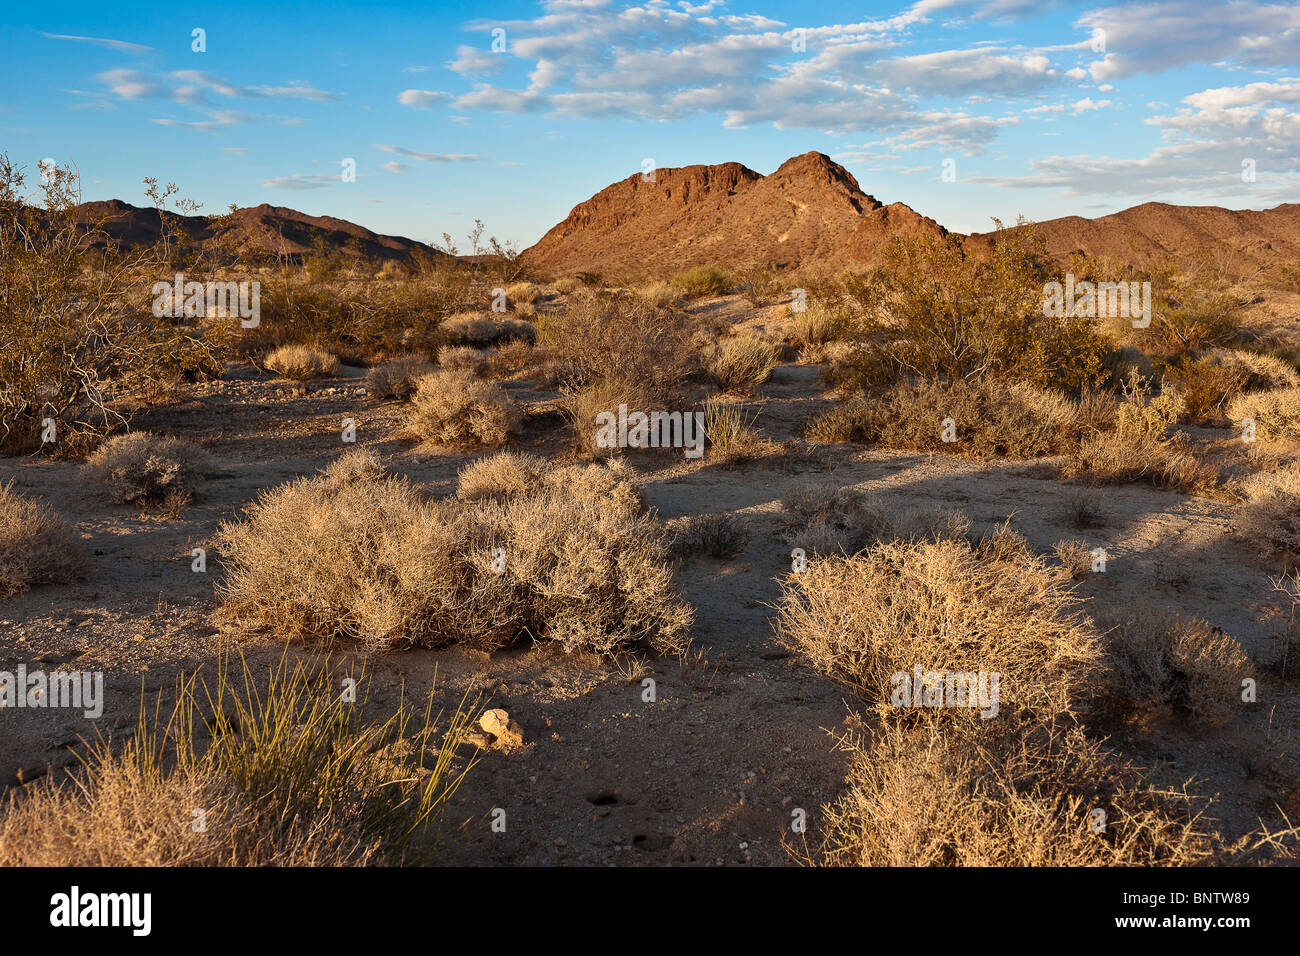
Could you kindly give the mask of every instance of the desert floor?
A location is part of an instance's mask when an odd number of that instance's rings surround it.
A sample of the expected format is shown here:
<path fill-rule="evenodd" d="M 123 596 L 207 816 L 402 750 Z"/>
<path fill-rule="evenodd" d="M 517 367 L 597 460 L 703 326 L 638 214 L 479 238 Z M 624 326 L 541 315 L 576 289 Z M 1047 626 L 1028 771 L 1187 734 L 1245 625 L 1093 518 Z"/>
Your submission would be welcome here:
<path fill-rule="evenodd" d="M 402 650 L 363 656 L 372 675 L 371 702 L 391 706 L 404 685 L 408 697 L 425 695 L 437 676 L 437 698 L 451 707 L 468 691 L 507 711 L 523 727 L 524 745 L 509 752 L 487 751 L 455 800 L 461 818 L 504 808 L 508 827 L 454 844 L 448 860 L 464 863 L 591 864 L 784 864 L 793 811 L 807 810 L 810 841 L 816 838 L 820 806 L 837 796 L 847 763 L 834 738 L 851 712 L 866 709 L 852 692 L 808 670 L 776 643 L 771 623 L 791 548 L 779 526 L 780 495 L 795 479 L 814 477 L 857 487 L 888 508 L 933 503 L 966 511 L 977 531 L 1009 521 L 1042 553 L 1064 538 L 1082 537 L 1109 554 L 1107 570 L 1078 584 L 1095 613 L 1147 603 L 1201 616 L 1236 637 L 1259 665 L 1259 702 L 1221 728 L 1202 732 L 1167 726 L 1115 734 L 1113 744 L 1172 784 L 1195 777 L 1194 790 L 1217 799 L 1209 812 L 1227 837 L 1280 821 L 1275 805 L 1300 820 L 1300 763 L 1287 731 L 1300 723 L 1300 693 L 1268 666 L 1283 641 L 1287 610 L 1269 582 L 1278 570 L 1235 534 L 1232 504 L 1132 486 L 1096 490 L 1107 517 L 1102 527 L 1079 532 L 1068 521 L 1069 504 L 1082 488 L 1050 478 L 1041 462 L 979 462 L 953 456 L 886 452 L 851 446 L 806 446 L 797 435 L 804 418 L 828 404 L 814 366 L 786 364 L 749 402 L 761 431 L 788 451 L 735 469 L 659 451 L 632 457 L 652 504 L 664 519 L 702 512 L 733 512 L 750 519 L 751 543 L 733 560 L 691 557 L 679 569 L 679 588 L 696 609 L 695 656 L 688 662 L 646 659 L 640 669 L 534 645 L 497 652 Z M 450 453 L 395 437 L 404 425 L 402 405 L 369 403 L 359 370 L 345 368 L 334 378 L 299 387 L 237 364 L 223 380 L 196 386 L 176 404 L 144 410 L 132 427 L 174 434 L 201 443 L 220 464 L 177 520 L 103 502 L 83 480 L 77 463 L 31 458 L 0 458 L 0 480 L 45 500 L 76 527 L 93 553 L 94 575 L 82 585 L 39 587 L 0 605 L 0 658 L 17 666 L 104 671 L 107 701 L 99 722 L 69 711 L 21 709 L 6 715 L 0 745 L 0 782 L 10 785 L 74 765 L 80 737 L 131 732 L 142 698 L 170 689 L 181 672 L 214 659 L 220 641 L 236 639 L 253 660 L 275 660 L 281 648 L 267 635 L 237 630 L 220 616 L 213 589 L 221 571 L 214 551 L 206 575 L 191 571 L 191 549 L 208 547 L 218 523 L 237 517 L 263 490 L 320 468 L 342 451 L 342 422 L 355 418 L 358 445 L 374 447 L 387 466 L 441 494 L 453 494 L 457 470 L 478 454 Z M 510 447 L 550 456 L 569 454 L 554 394 L 507 382 L 510 395 L 530 408 L 524 438 Z M 710 306 L 722 319 L 761 324 L 732 300 Z M 656 680 L 656 702 L 643 702 L 643 677 Z M 333 653 L 363 659 L 352 647 L 334 647 Z"/>

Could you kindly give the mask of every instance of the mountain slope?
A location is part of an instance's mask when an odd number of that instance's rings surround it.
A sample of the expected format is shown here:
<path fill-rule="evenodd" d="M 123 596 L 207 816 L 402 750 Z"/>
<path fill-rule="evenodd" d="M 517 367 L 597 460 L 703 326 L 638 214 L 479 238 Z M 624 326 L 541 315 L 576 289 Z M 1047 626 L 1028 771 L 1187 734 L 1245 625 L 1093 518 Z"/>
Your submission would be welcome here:
<path fill-rule="evenodd" d="M 871 261 L 890 235 L 947 235 L 941 226 L 898 202 L 887 207 L 863 192 L 852 175 L 821 153 L 811 152 L 792 158 L 767 177 L 736 163 L 657 169 L 651 182 L 637 174 L 611 185 L 580 205 L 520 256 L 527 266 L 544 272 L 601 271 L 674 271 L 701 264 L 792 266 L 815 262 L 832 269 Z"/>

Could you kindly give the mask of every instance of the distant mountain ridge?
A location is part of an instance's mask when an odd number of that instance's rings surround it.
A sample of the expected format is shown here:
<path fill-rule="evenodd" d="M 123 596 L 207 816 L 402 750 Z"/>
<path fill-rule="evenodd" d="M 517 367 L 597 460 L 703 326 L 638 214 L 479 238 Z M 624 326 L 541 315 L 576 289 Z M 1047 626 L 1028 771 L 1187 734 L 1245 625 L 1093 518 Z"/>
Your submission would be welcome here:
<path fill-rule="evenodd" d="M 989 246 L 993 232 L 958 235 L 901 202 L 885 205 L 863 191 L 851 173 L 822 153 L 812 151 L 792 158 L 766 177 L 737 162 L 658 169 L 613 183 L 579 204 L 520 257 L 524 266 L 542 276 L 582 272 L 668 274 L 698 265 L 796 267 L 816 264 L 831 271 L 872 264 L 892 236 L 952 237 L 973 253 Z M 1151 202 L 1095 219 L 1071 216 L 1034 223 L 1050 254 L 1063 262 L 1076 252 L 1134 262 L 1166 256 L 1182 260 L 1208 255 L 1225 273 L 1240 278 L 1300 262 L 1300 202 L 1261 211 L 1231 210 L 1215 206 L 1181 206 Z M 265 204 L 236 211 L 229 227 L 208 216 L 161 215 L 183 221 L 200 244 L 226 236 L 242 254 L 301 257 L 320 243 L 337 251 L 352 247 L 377 260 L 407 260 L 416 253 L 442 257 L 432 246 L 405 237 L 382 235 L 345 220 Z M 109 235 L 126 244 L 147 243 L 159 235 L 159 212 L 110 200 L 83 204 L 85 215 L 107 216 Z"/>

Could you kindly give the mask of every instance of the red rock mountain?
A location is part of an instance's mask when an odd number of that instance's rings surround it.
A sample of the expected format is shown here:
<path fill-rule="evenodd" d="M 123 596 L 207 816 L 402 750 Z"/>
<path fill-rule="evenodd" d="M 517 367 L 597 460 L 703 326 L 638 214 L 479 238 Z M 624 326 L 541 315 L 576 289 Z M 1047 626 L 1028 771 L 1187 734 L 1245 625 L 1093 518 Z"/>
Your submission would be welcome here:
<path fill-rule="evenodd" d="M 832 269 L 872 261 L 881 245 L 892 235 L 946 235 L 944 228 L 899 202 L 887 207 L 863 192 L 852 175 L 822 153 L 811 152 L 792 158 L 767 177 L 736 163 L 657 169 L 652 182 L 639 173 L 608 187 L 581 204 L 521 256 L 526 265 L 543 272 L 602 271 L 668 272 L 702 264 L 792 266 L 815 261 Z"/>
<path fill-rule="evenodd" d="M 415 249 L 434 254 L 430 247 L 410 239 L 377 234 L 359 225 L 337 218 L 311 216 L 292 209 L 264 204 L 235 211 L 228 224 L 206 216 L 181 216 L 167 210 L 160 215 L 156 209 L 136 207 L 119 200 L 82 203 L 79 214 L 86 219 L 105 219 L 104 231 L 112 238 L 127 246 L 151 242 L 158 237 L 162 217 L 184 226 L 193 240 L 201 244 L 214 240 L 220 235 L 228 235 L 241 255 L 298 257 L 311 251 L 318 240 L 328 249 L 344 249 L 350 245 L 379 260 L 408 258 Z"/>

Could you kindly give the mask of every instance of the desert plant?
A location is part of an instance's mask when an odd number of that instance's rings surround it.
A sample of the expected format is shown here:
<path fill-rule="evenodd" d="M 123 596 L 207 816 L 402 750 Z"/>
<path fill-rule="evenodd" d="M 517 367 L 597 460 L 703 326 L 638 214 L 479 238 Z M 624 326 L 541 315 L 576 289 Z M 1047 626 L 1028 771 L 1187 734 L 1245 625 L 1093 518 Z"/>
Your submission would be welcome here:
<path fill-rule="evenodd" d="M 735 463 L 761 456 L 773 450 L 775 446 L 753 427 L 758 415 L 757 411 L 751 415 L 744 406 L 730 403 L 713 398 L 703 404 L 703 426 L 708 456 L 714 461 Z"/>
<path fill-rule="evenodd" d="M 522 412 L 499 385 L 479 380 L 471 373 L 461 370 L 438 370 L 417 380 L 411 400 L 410 423 L 413 430 L 422 440 L 445 445 L 498 445 L 520 430 L 523 418 Z"/>
<path fill-rule="evenodd" d="M 30 499 L 14 491 L 14 481 L 0 485 L 0 601 L 36 585 L 72 582 L 84 578 L 88 572 L 85 551 L 81 541 L 65 521 L 45 503 Z"/>
<path fill-rule="evenodd" d="M 957 381 L 988 377 L 1019 380 L 1041 388 L 1056 388 L 1072 393 L 1101 377 L 1114 347 L 1091 319 L 1073 315 L 1045 316 L 1043 287 L 1048 276 L 1044 247 L 1032 228 L 1004 229 L 1000 227 L 986 256 L 967 256 L 956 242 L 925 238 L 893 239 L 884 250 L 882 266 L 863 276 L 847 276 L 834 302 L 848 304 L 861 346 L 855 356 L 858 384 L 876 388 L 904 378 Z"/>
<path fill-rule="evenodd" d="M 113 502 L 120 504 L 157 504 L 163 502 L 184 503 L 190 500 L 205 470 L 211 467 L 211 458 L 204 450 L 186 440 L 144 432 L 132 432 L 107 439 L 89 458 L 84 470 L 90 482 L 103 488 Z"/>
<path fill-rule="evenodd" d="M 500 452 L 476 460 L 463 468 L 459 474 L 456 494 L 458 499 L 468 502 L 490 498 L 501 498 L 530 493 L 536 490 L 541 478 L 551 467 L 546 460 L 536 456 L 512 452 Z"/>
<path fill-rule="evenodd" d="M 281 662 L 262 679 L 245 659 L 235 675 L 223 656 L 212 685 L 190 677 L 179 682 L 177 702 L 170 716 L 142 709 L 136 730 L 126 741 L 104 739 L 91 743 L 78 784 L 61 786 L 48 776 L 8 799 L 0 818 L 0 866 L 290 866 L 413 865 L 435 862 L 455 830 L 446 820 L 449 802 L 476 761 L 459 759 L 456 752 L 476 716 L 475 706 L 463 703 L 450 714 L 433 712 L 433 696 L 420 714 L 403 704 L 388 719 L 368 718 L 360 705 L 345 701 L 338 691 L 341 674 L 326 661 Z M 203 808 L 206 827 L 193 827 L 193 808 Z M 368 679 L 361 674 L 358 683 L 363 702 Z"/>
<path fill-rule="evenodd" d="M 269 369 L 282 377 L 298 381 L 307 381 L 333 375 L 338 369 L 340 363 L 336 356 L 322 350 L 304 345 L 295 344 L 278 347 L 267 355 L 263 363 Z"/>
<path fill-rule="evenodd" d="M 716 558 L 731 558 L 743 552 L 749 541 L 750 535 L 748 524 L 743 518 L 724 512 L 692 515 L 669 522 L 668 527 L 671 537 L 671 551 L 678 555 L 706 554 Z"/>
<path fill-rule="evenodd" d="M 517 339 L 532 341 L 536 336 L 536 328 L 531 322 L 508 318 L 493 318 L 491 314 L 477 313 L 461 313 L 447 318 L 439 327 L 439 332 L 447 343 L 454 345 L 465 345 L 477 347 L 484 347 Z"/>
<path fill-rule="evenodd" d="M 1206 827 L 1186 790 L 1171 790 L 1153 783 L 1136 767 L 1123 761 L 1070 725 L 1018 728 L 1012 733 L 983 726 L 944 726 L 931 723 L 910 727 L 890 723 L 870 737 L 859 736 L 842 741 L 851 758 L 846 794 L 825 809 L 824 837 L 816 854 L 802 853 L 809 862 L 840 866 L 1123 866 L 1184 865 L 1239 859 L 1251 849 L 1249 839 L 1229 845 Z M 1105 827 L 1099 831 L 1093 826 L 1098 808 L 1105 813 Z"/>
<path fill-rule="evenodd" d="M 849 327 L 843 312 L 830 309 L 821 300 L 808 303 L 803 312 L 797 312 L 787 331 L 787 337 L 791 344 L 809 353 L 813 350 L 831 343 L 844 335 Z"/>
<path fill-rule="evenodd" d="M 1096 629 L 1078 610 L 1080 600 L 1066 583 L 1069 576 L 1039 557 L 1021 554 L 1002 560 L 993 540 L 974 548 L 966 542 L 945 537 L 937 541 L 881 542 L 853 557 L 820 557 L 784 578 L 776 627 L 780 640 L 817 669 L 846 682 L 875 699 L 880 714 L 902 719 L 891 697 L 900 673 L 910 682 L 914 671 L 956 674 L 980 672 L 1000 675 L 1000 708 L 1043 718 L 1070 712 L 1099 669 L 1100 649 Z"/>
<path fill-rule="evenodd" d="M 563 295 L 567 295 L 572 293 L 579 287 L 580 283 L 576 278 L 570 277 L 562 277 L 555 279 L 553 285 L 557 292 Z"/>
<path fill-rule="evenodd" d="M 718 353 L 709 366 L 710 373 L 724 391 L 748 392 L 769 379 L 777 361 L 777 347 L 756 335 L 735 336 L 721 343 Z"/>
<path fill-rule="evenodd" d="M 878 399 L 852 398 L 809 422 L 804 433 L 812 440 L 825 442 L 860 441 L 895 448 L 942 451 L 982 458 L 1029 458 L 1062 453 L 1076 446 L 1079 431 L 1076 405 L 1056 394 L 1021 383 L 1006 384 L 992 379 L 976 383 L 899 383 L 886 390 Z"/>
<path fill-rule="evenodd" d="M 199 330 L 196 317 L 156 317 L 150 308 L 156 281 L 173 276 L 179 218 L 164 207 L 177 188 L 160 189 L 152 179 L 144 182 L 160 218 L 158 240 L 125 250 L 109 236 L 109 214 L 81 205 L 80 178 L 71 167 L 43 166 L 39 196 L 26 194 L 24 172 L 0 153 L 0 449 L 38 447 L 52 419 L 57 448 L 81 449 L 88 440 L 129 422 L 119 400 L 183 377 L 194 378 L 218 375 L 228 347 L 228 322 Z M 201 258 L 189 263 L 190 276 L 206 275 L 215 265 Z M 192 211 L 194 205 L 180 202 L 181 212 Z"/>
<path fill-rule="evenodd" d="M 541 292 L 533 283 L 524 281 L 511 284 L 506 289 L 507 301 L 517 308 L 519 304 L 535 305 L 541 296 Z"/>
<path fill-rule="evenodd" d="M 1092 567 L 1094 559 L 1093 550 L 1086 541 L 1078 538 L 1058 541 L 1053 548 L 1054 554 L 1071 576 L 1076 579 L 1082 579 L 1092 572 Z"/>
<path fill-rule="evenodd" d="M 1255 424 L 1255 437 L 1269 441 L 1300 443 L 1300 387 L 1290 387 L 1270 391 L 1245 394 L 1234 398 L 1228 405 L 1228 416 L 1237 427 L 1249 420 Z"/>
<path fill-rule="evenodd" d="M 620 454 L 624 449 L 602 440 L 600 416 L 613 414 L 616 418 L 622 405 L 628 413 L 645 412 L 653 407 L 654 401 L 648 393 L 635 383 L 611 379 L 599 379 L 585 386 L 565 389 L 562 393 L 561 411 L 573 437 L 576 446 L 585 456 L 598 457 Z"/>
<path fill-rule="evenodd" d="M 698 296 L 715 296 L 725 294 L 730 288 L 730 277 L 720 269 L 712 266 L 697 266 L 673 276 L 672 282 L 689 295 Z"/>
<path fill-rule="evenodd" d="M 1147 607 L 1116 618 L 1106 634 L 1109 698 L 1120 710 L 1207 724 L 1223 724 L 1241 710 L 1241 682 L 1249 673 L 1250 661 L 1238 641 L 1201 619 Z"/>
<path fill-rule="evenodd" d="M 421 354 L 406 354 L 397 356 L 379 365 L 374 366 L 368 371 L 366 380 L 367 394 L 373 399 L 378 400 L 391 399 L 404 400 L 410 397 L 414 389 L 415 382 L 421 377 L 433 371 L 433 365 Z"/>
<path fill-rule="evenodd" d="M 454 371 L 464 371 L 480 377 L 486 374 L 490 366 L 490 362 L 486 353 L 482 350 L 467 346 L 447 346 L 438 351 L 438 363 L 442 368 Z"/>
<path fill-rule="evenodd" d="M 613 653 L 643 641 L 659 651 L 681 652 L 686 646 L 692 610 L 675 595 L 663 530 L 620 471 L 593 464 L 547 471 L 531 490 L 469 500 L 429 500 L 418 487 L 402 479 L 361 475 L 345 482 L 327 475 L 302 479 L 263 494 L 244 521 L 223 525 L 217 534 L 226 575 L 221 584 L 223 608 L 236 619 L 258 623 L 288 637 L 310 635 L 346 637 L 373 647 L 462 645 L 492 649 L 525 637 L 557 641 L 567 650 Z"/>
<path fill-rule="evenodd" d="M 1300 555 L 1300 464 L 1293 464 L 1274 472 L 1262 472 L 1250 476 L 1241 484 L 1244 500 L 1239 509 L 1239 533 L 1259 547 L 1289 555 Z"/>
<path fill-rule="evenodd" d="M 675 309 L 681 305 L 684 299 L 684 294 L 670 282 L 663 280 L 655 280 L 637 288 L 636 293 L 650 308 L 667 310 Z"/>

